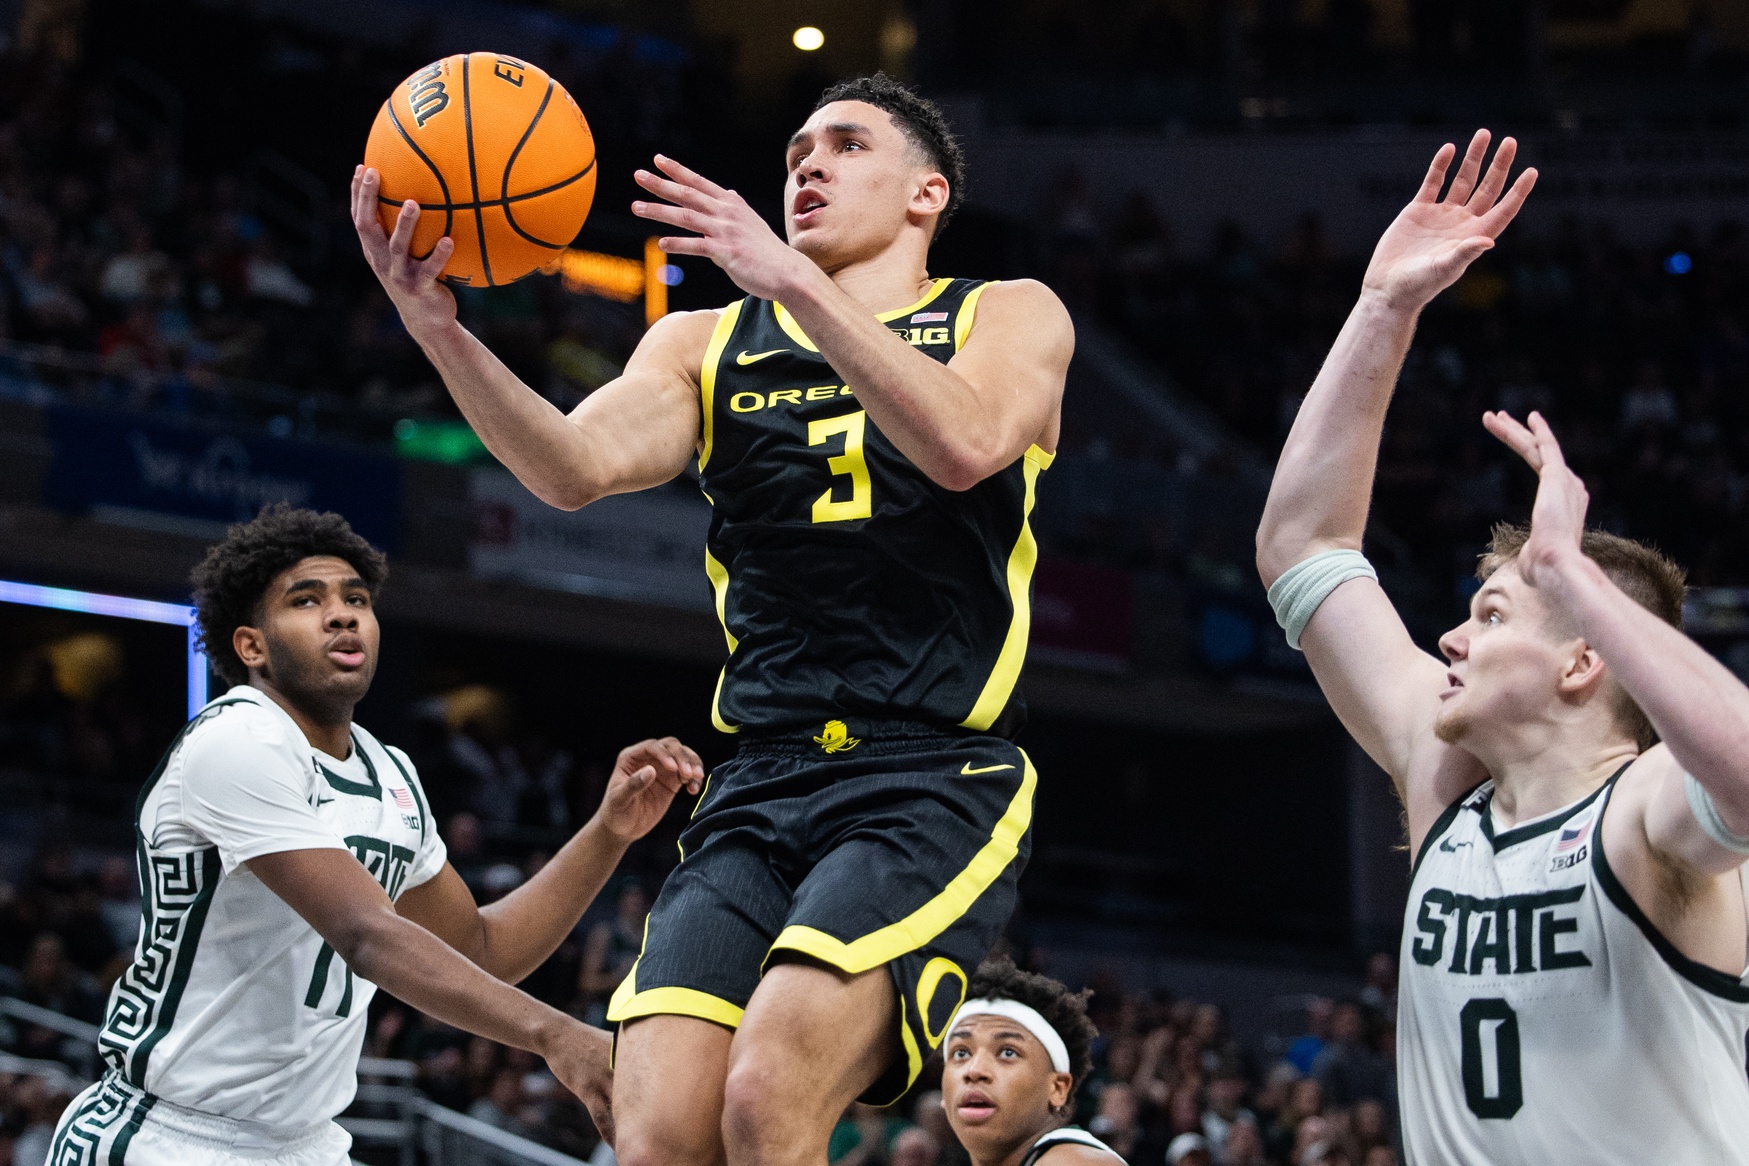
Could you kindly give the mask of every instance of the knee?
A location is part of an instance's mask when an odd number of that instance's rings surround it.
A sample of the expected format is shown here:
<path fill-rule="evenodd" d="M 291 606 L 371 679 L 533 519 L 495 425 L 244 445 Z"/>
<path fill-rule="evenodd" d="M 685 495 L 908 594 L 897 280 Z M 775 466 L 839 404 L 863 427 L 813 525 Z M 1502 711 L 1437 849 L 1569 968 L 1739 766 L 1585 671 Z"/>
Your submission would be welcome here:
<path fill-rule="evenodd" d="M 789 1128 L 802 1113 L 794 1090 L 786 1087 L 772 1067 L 757 1056 L 742 1056 L 732 1063 L 725 1082 L 723 1124 L 724 1140 L 732 1145 L 746 1148 L 793 1141 Z"/>
<path fill-rule="evenodd" d="M 615 1114 L 616 1135 L 614 1150 L 618 1166 L 722 1166 L 722 1151 L 720 1131 L 706 1122 L 687 1121 L 687 1111 L 704 1107 L 670 1106 L 668 1115 Z"/>

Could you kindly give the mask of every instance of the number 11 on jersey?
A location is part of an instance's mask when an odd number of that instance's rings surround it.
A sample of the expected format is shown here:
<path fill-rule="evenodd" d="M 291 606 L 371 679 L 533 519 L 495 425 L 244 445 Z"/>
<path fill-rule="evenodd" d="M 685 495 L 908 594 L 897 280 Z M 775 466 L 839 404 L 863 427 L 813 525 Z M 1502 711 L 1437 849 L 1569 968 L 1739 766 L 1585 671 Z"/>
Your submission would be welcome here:
<path fill-rule="evenodd" d="M 837 522 L 870 517 L 872 488 L 864 452 L 866 412 L 860 410 L 841 416 L 810 421 L 808 425 L 808 445 L 813 446 L 825 444 L 830 436 L 844 434 L 843 454 L 830 456 L 827 461 L 828 469 L 835 478 L 845 476 L 850 477 L 851 497 L 834 501 L 835 482 L 812 505 L 812 519 L 814 523 Z"/>

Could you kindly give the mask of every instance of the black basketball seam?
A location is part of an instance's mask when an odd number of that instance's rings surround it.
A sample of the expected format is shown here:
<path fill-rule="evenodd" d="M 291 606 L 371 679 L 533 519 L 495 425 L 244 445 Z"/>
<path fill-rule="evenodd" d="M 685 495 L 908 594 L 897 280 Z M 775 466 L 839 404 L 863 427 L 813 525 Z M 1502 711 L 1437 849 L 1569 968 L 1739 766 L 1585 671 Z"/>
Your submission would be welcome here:
<path fill-rule="evenodd" d="M 587 177 L 597 164 L 592 160 L 584 169 L 552 185 L 506 198 L 482 200 L 478 203 L 469 202 L 457 203 L 419 203 L 422 210 L 468 211 L 478 206 L 487 208 L 505 205 L 550 194 Z M 379 194 L 379 202 L 395 202 Z"/>
<path fill-rule="evenodd" d="M 442 237 L 450 235 L 453 224 L 453 212 L 449 205 L 450 196 L 444 176 L 403 127 L 394 111 L 392 99 L 384 104 L 391 123 L 407 145 L 427 167 L 438 182 L 444 197 L 445 203 L 432 205 L 420 204 L 422 212 L 429 209 L 443 209 L 445 214 L 445 228 Z M 378 201 L 399 204 L 379 194 Z M 426 256 L 413 256 L 419 259 L 429 258 L 429 251 Z"/>
<path fill-rule="evenodd" d="M 550 242 L 537 237 L 524 230 L 516 221 L 509 200 L 503 205 L 503 211 L 508 225 L 520 236 L 526 240 L 539 245 L 551 248 L 558 249 L 567 247 L 572 240 L 566 240 L 562 242 Z M 586 174 L 590 171 L 586 170 L 582 173 Z"/>
<path fill-rule="evenodd" d="M 541 102 L 524 133 L 509 157 L 503 171 L 500 198 L 508 199 L 509 178 L 515 162 L 538 124 L 549 102 L 555 82 L 549 79 Z"/>
<path fill-rule="evenodd" d="M 474 203 L 477 239 L 486 286 L 494 286 L 489 260 L 479 189 L 471 120 L 471 92 L 469 64 L 471 54 L 463 54 L 461 66 L 464 103 L 464 118 L 471 186 Z"/>

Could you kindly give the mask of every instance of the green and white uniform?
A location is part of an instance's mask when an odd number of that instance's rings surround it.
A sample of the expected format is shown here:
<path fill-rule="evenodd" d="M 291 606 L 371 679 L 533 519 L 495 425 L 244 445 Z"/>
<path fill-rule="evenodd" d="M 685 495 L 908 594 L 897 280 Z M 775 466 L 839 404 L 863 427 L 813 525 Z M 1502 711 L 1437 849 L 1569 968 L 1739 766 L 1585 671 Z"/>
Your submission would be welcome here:
<path fill-rule="evenodd" d="M 393 898 L 438 874 L 447 859 L 410 761 L 354 725 L 350 757 L 338 759 L 313 748 L 286 712 L 258 690 L 240 685 L 211 703 L 186 726 L 138 797 L 136 837 L 144 922 L 133 962 L 112 990 L 99 1043 L 109 1071 L 75 1100 L 61 1120 L 50 1159 L 56 1166 L 194 1164 L 271 1160 L 313 1166 L 346 1163 L 351 1139 L 332 1119 L 350 1103 L 374 985 L 357 977 L 307 923 L 242 864 L 263 855 L 301 849 L 349 849 Z"/>
<path fill-rule="evenodd" d="M 1749 1166 L 1749 1087 L 1745 1065 L 1749 1012 L 1749 976 L 1734 977 L 1687 959 L 1662 936 L 1619 883 L 1604 849 L 1602 828 L 1616 782 L 1615 777 L 1588 797 L 1553 813 L 1503 831 L 1493 825 L 1491 781 L 1454 804 L 1431 829 L 1415 862 L 1402 945 L 1398 1040 L 1404 1142 L 1410 1166 L 1536 1166 L 1553 1163 Z"/>

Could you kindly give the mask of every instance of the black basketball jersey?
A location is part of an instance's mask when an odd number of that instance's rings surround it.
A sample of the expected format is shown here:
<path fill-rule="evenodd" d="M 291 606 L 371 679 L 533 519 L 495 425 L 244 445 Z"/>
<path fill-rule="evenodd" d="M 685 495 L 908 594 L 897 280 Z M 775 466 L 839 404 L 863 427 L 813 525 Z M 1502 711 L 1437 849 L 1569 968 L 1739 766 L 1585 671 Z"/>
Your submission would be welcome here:
<path fill-rule="evenodd" d="M 713 705 L 713 721 L 722 730 L 795 728 L 840 720 L 900 720 L 1011 736 L 1025 715 L 1017 690 L 1030 627 L 1030 585 L 1038 549 L 1028 523 L 1037 477 L 1053 457 L 1037 447 L 969 490 L 957 493 L 935 484 L 881 433 L 790 314 L 775 302 L 750 297 L 725 309 L 706 351 L 702 373 L 701 487 L 714 508 L 705 561 L 730 650 Z M 984 281 L 937 279 L 918 303 L 877 317 L 919 350 L 945 364 L 968 338 Z"/>

